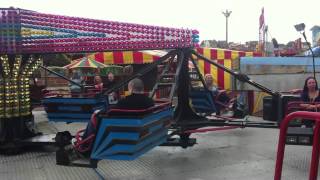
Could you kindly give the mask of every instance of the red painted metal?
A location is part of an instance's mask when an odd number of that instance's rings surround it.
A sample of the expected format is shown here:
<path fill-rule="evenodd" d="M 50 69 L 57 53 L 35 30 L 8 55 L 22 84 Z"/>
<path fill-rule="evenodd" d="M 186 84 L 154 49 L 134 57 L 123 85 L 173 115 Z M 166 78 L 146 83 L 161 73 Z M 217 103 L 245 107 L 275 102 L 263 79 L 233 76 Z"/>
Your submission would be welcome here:
<path fill-rule="evenodd" d="M 309 177 L 309 180 L 316 180 L 317 178 L 318 171 L 319 155 L 319 148 L 320 144 L 319 140 L 320 132 L 320 113 L 316 112 L 297 111 L 290 114 L 285 117 L 281 124 L 280 131 L 278 146 L 277 156 L 276 163 L 275 171 L 274 180 L 281 180 L 282 169 L 284 156 L 285 148 L 285 143 L 288 126 L 290 121 L 291 121 L 297 118 L 312 120 L 316 122 L 315 124 L 313 140 L 313 145 L 311 161 Z"/>
<path fill-rule="evenodd" d="M 316 125 L 314 130 L 313 143 L 312 156 L 310 168 L 309 179 L 312 180 L 316 180 L 317 178 L 318 173 L 319 159 L 319 153 L 320 147 L 319 149 L 320 143 L 319 139 L 320 133 L 320 128 L 319 130 L 320 125 L 320 121 L 316 121 Z"/>

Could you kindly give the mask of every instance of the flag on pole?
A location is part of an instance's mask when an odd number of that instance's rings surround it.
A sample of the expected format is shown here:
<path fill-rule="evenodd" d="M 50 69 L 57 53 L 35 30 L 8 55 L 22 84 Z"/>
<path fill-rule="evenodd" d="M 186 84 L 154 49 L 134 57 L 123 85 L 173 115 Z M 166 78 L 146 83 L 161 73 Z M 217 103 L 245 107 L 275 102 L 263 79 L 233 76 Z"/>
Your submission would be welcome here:
<path fill-rule="evenodd" d="M 259 18 L 259 52 L 262 52 L 264 55 L 265 49 L 265 26 L 264 11 L 264 6 L 261 11 L 261 14 Z"/>
<path fill-rule="evenodd" d="M 261 29 L 265 26 L 264 13 L 264 8 L 263 6 L 260 17 L 259 18 L 259 29 Z"/>

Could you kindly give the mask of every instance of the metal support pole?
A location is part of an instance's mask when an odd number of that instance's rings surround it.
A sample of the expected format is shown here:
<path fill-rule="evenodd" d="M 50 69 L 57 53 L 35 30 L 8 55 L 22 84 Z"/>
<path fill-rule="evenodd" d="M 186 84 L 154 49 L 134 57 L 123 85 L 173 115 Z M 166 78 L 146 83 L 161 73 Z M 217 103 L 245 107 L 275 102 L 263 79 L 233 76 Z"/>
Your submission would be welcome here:
<path fill-rule="evenodd" d="M 226 17 L 226 42 L 228 45 L 228 17 Z"/>
<path fill-rule="evenodd" d="M 41 68 L 59 77 L 70 82 L 71 83 L 72 83 L 82 88 L 84 88 L 84 86 L 83 85 L 76 82 L 58 73 L 47 68 L 43 66 L 38 66 Z"/>
<path fill-rule="evenodd" d="M 222 65 L 217 63 L 212 60 L 207 58 L 202 55 L 198 54 L 197 52 L 193 51 L 192 54 L 196 56 L 196 57 L 205 61 L 230 74 L 236 78 L 240 81 L 245 82 L 267 93 L 273 96 L 278 96 L 281 95 L 277 92 L 275 92 L 253 81 L 246 75 L 227 68 Z"/>
<path fill-rule="evenodd" d="M 308 42 L 304 31 L 303 30 L 302 34 L 305 40 L 312 55 L 312 58 L 313 62 L 312 60 L 313 64 L 313 76 L 315 80 L 316 78 L 315 62 L 314 53 L 309 42 Z"/>
<path fill-rule="evenodd" d="M 221 13 L 223 13 L 223 14 L 226 18 L 226 41 L 228 47 L 228 19 L 230 15 L 232 12 L 233 11 L 229 11 L 227 10 Z"/>

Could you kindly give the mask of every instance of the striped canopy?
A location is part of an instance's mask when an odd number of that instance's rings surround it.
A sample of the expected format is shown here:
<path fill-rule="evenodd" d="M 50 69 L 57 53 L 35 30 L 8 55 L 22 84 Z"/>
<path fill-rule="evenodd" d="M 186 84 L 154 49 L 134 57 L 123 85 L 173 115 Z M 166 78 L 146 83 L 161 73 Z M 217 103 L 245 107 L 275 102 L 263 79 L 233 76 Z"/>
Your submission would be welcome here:
<path fill-rule="evenodd" d="M 63 66 L 63 68 L 68 69 L 72 66 L 80 61 L 82 59 L 76 59 L 78 60 L 73 60 L 70 64 Z"/>
<path fill-rule="evenodd" d="M 100 52 L 93 54 L 89 55 L 89 58 L 92 58 L 99 62 L 106 64 L 114 64 L 118 65 L 127 64 L 144 64 L 151 63 L 159 59 L 159 58 L 167 53 L 166 51 L 153 50 L 151 51 L 124 51 L 104 52 Z"/>
<path fill-rule="evenodd" d="M 225 49 L 209 48 L 197 48 L 196 51 L 204 56 L 209 59 L 211 59 L 227 68 L 231 69 L 235 69 L 235 65 L 236 67 L 239 62 L 240 57 L 257 57 L 262 56 L 262 54 L 257 52 L 253 52 L 237 51 Z M 212 74 L 212 75 L 214 79 L 214 83 L 217 87 L 228 90 L 232 89 L 232 76 L 228 73 L 217 67 L 205 61 L 200 60 L 198 63 L 199 68 L 202 75 L 208 74 Z"/>
<path fill-rule="evenodd" d="M 91 59 L 87 58 L 89 57 L 84 57 L 79 60 L 79 61 L 75 63 L 70 65 L 71 66 L 66 65 L 69 67 L 66 67 L 70 69 L 79 68 L 100 68 L 107 67 L 107 65 L 101 63 Z"/>
<path fill-rule="evenodd" d="M 151 63 L 159 59 L 159 58 L 167 53 L 166 51 L 154 50 L 148 51 L 126 51 L 104 52 L 100 52 L 93 54 L 89 55 L 89 57 L 94 59 L 105 64 L 115 64 L 119 65 L 128 64 L 142 64 Z M 257 52 L 250 52 L 230 50 L 226 49 L 210 48 L 196 48 L 195 50 L 207 58 L 211 59 L 224 66 L 230 69 L 237 69 L 236 65 L 240 63 L 239 62 L 240 57 L 249 56 L 262 56 L 262 54 Z M 228 90 L 232 88 L 232 78 L 230 74 L 226 72 L 207 62 L 200 60 L 202 61 L 197 61 L 198 66 L 202 75 L 208 74 L 212 74 L 214 78 L 214 84 L 218 87 Z M 189 68 L 193 68 L 193 65 L 189 63 Z"/>

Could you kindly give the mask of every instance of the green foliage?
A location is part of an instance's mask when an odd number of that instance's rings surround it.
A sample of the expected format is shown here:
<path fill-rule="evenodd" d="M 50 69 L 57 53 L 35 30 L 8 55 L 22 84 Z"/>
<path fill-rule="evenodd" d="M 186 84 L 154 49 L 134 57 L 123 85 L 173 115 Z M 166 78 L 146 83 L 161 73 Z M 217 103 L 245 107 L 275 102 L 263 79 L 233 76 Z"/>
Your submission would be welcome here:
<path fill-rule="evenodd" d="M 70 63 L 71 61 L 70 57 L 69 59 L 65 54 L 47 54 L 43 55 L 43 62 L 44 66 L 56 66 L 61 67 L 66 65 Z"/>

